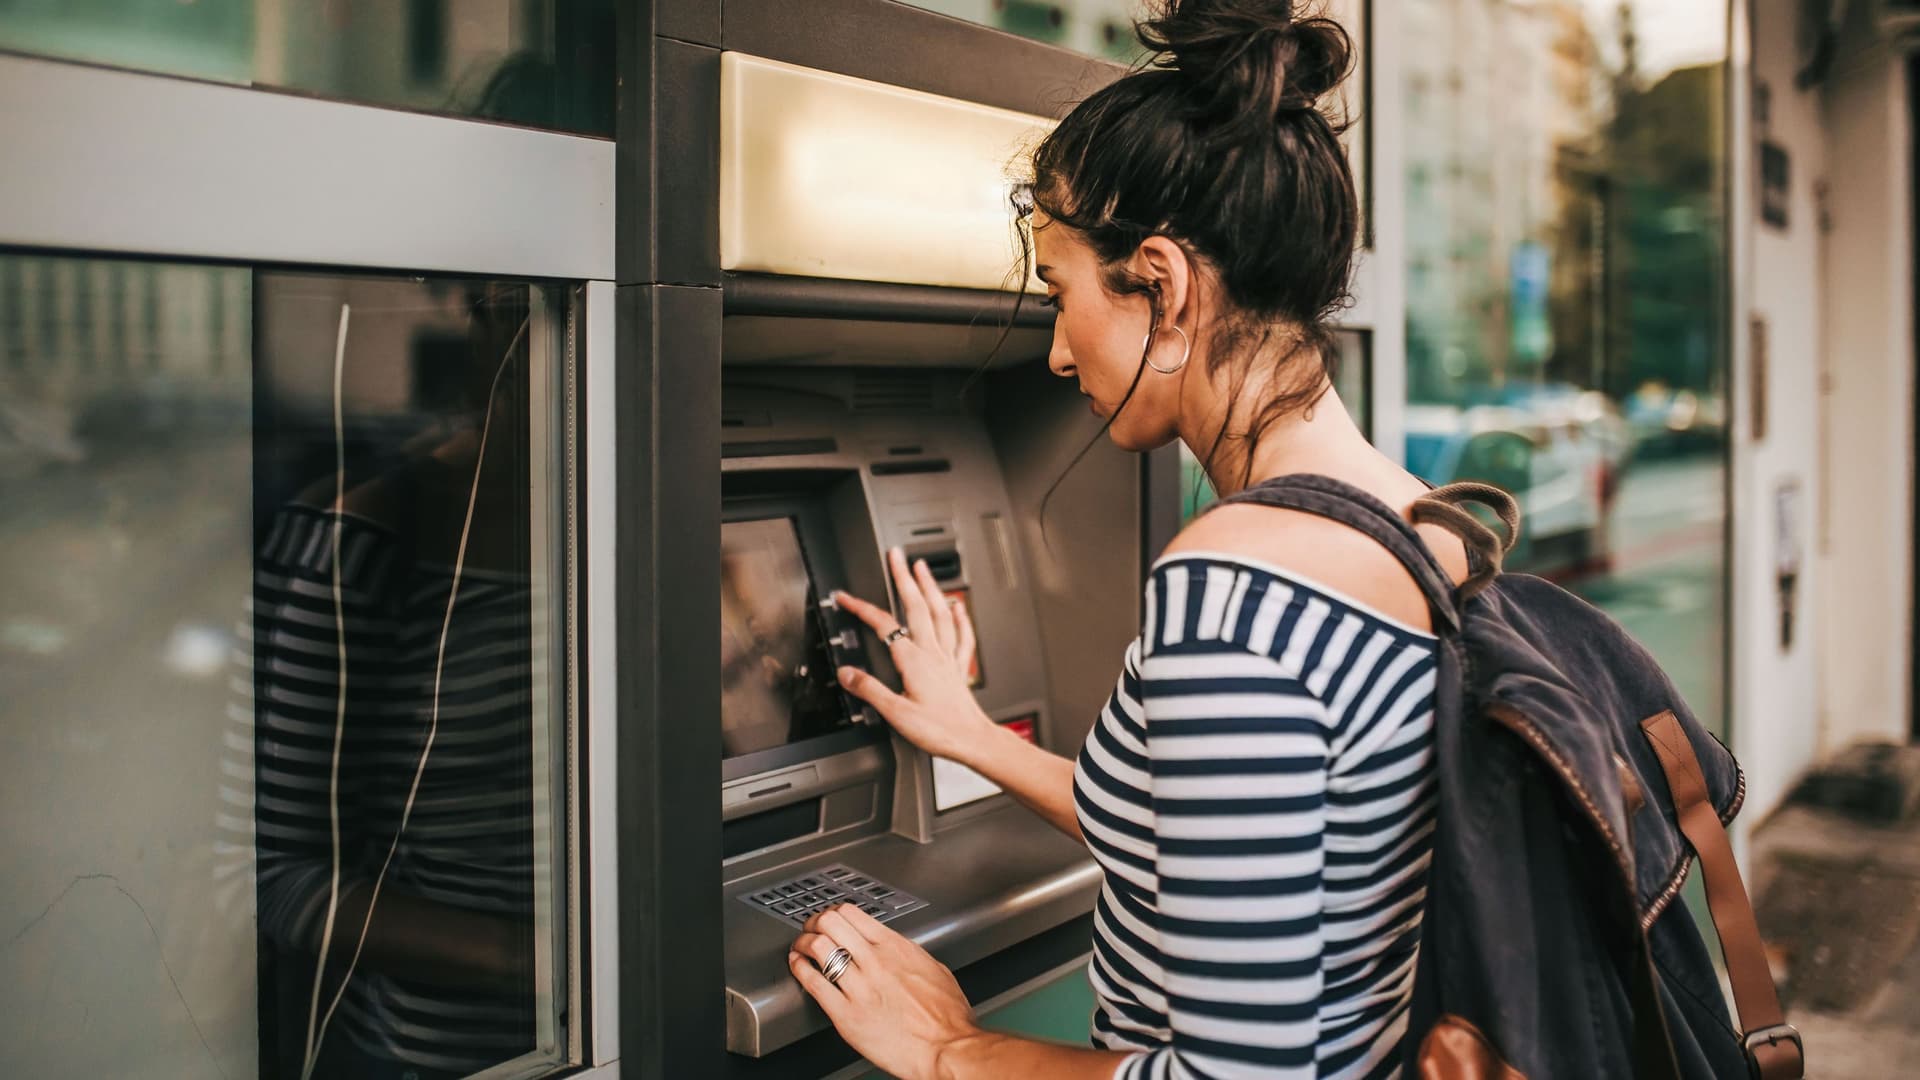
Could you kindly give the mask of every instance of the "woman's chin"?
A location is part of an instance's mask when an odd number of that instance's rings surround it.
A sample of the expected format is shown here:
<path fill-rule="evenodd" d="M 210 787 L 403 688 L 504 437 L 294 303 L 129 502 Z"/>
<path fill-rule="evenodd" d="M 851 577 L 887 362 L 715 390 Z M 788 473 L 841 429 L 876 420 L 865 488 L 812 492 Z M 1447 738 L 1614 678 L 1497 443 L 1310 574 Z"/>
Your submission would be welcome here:
<path fill-rule="evenodd" d="M 1125 451 L 1141 453 L 1156 450 L 1169 444 L 1177 438 L 1177 432 L 1163 432 L 1142 430 L 1118 420 L 1108 430 L 1109 440 L 1116 446 Z"/>

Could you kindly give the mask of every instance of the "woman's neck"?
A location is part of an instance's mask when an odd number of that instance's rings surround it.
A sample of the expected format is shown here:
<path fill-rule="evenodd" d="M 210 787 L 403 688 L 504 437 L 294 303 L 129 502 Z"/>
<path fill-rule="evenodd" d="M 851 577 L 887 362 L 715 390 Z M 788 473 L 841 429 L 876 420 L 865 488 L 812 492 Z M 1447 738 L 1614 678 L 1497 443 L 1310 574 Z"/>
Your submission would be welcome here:
<path fill-rule="evenodd" d="M 1311 406 L 1290 412 L 1255 432 L 1250 432 L 1257 411 L 1242 404 L 1228 411 L 1234 397 L 1222 392 L 1204 408 L 1190 410 L 1191 422 L 1182 422 L 1180 436 L 1205 469 L 1215 491 L 1224 496 L 1261 481 L 1285 474 L 1313 472 L 1353 479 L 1374 472 L 1386 462 L 1355 423 L 1336 391 L 1329 385 Z M 1258 396 L 1243 390 L 1238 401 L 1258 400 Z"/>

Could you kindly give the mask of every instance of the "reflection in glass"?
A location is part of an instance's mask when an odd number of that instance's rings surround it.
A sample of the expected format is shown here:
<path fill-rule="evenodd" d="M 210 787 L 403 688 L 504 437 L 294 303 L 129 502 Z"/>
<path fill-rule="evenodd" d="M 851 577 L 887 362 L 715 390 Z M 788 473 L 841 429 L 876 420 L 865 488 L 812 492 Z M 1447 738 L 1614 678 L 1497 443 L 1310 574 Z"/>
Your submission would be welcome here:
<path fill-rule="evenodd" d="M 566 310 L 564 294 L 520 284 L 328 276 L 0 255 L 0 619 L 1 810 L 8 816 L 0 916 L 22 932 L 0 962 L 0 1024 L 11 1067 L 31 1075 L 245 1075 L 339 1077 L 458 1077 L 508 1061 L 560 1061 L 565 977 L 557 853 L 564 848 L 558 529 L 556 383 Z M 32 1000 L 53 985 L 62 1004 L 43 1016 Z"/>
<path fill-rule="evenodd" d="M 328 97 L 610 137 L 613 132 L 613 0 L 83 0 L 8 0 L 0 3 L 0 48 L 176 75 L 299 91 Z"/>
<path fill-rule="evenodd" d="M 1510 3 L 1505 0 L 1408 0 L 1402 13 L 1408 38 L 1424 45 L 1405 54 L 1408 323 L 1407 466 L 1431 482 L 1482 479 L 1515 492 L 1527 517 L 1524 539 L 1509 565 L 1554 577 L 1604 607 L 1655 650 L 1703 718 L 1724 715 L 1723 601 L 1727 380 L 1724 168 L 1726 0 Z"/>

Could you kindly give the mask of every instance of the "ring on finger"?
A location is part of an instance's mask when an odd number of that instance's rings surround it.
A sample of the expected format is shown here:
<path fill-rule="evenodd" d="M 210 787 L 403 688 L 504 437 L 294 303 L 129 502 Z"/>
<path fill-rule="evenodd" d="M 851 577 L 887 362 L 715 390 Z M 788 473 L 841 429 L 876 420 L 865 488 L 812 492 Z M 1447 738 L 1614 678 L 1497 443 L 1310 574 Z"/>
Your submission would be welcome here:
<path fill-rule="evenodd" d="M 844 947 L 836 947 L 826 960 L 821 966 L 821 972 L 830 984 L 837 985 L 838 981 L 852 964 L 852 954 Z"/>
<path fill-rule="evenodd" d="M 898 626 L 886 635 L 884 640 L 886 644 L 890 646 L 900 640 L 911 638 L 911 633 L 909 629 L 904 626 Z"/>

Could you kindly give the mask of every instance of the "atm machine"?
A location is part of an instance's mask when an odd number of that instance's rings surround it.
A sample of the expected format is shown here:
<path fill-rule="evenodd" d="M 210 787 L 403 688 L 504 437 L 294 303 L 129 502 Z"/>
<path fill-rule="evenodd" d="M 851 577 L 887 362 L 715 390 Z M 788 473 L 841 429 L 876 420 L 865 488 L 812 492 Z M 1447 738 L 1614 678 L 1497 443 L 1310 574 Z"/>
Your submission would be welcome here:
<path fill-rule="evenodd" d="M 916 371 L 924 399 L 867 406 L 877 378 L 899 393 L 903 373 L 827 369 L 730 371 L 723 383 L 722 666 L 722 785 L 728 1050 L 759 1058 L 820 1029 L 823 1019 L 786 968 L 787 949 L 807 915 L 828 904 L 851 902 L 932 950 L 949 966 L 964 967 L 1088 912 L 1099 878 L 1083 845 L 1063 836 L 964 767 L 928 757 L 890 733 L 872 711 L 839 689 L 833 670 L 850 663 L 892 680 L 883 645 L 829 598 L 837 588 L 870 598 L 888 597 L 882 553 L 894 545 L 925 561 L 945 590 L 966 597 L 979 644 L 974 693 L 990 717 L 1047 746 L 1062 743 L 1049 700 L 1042 631 L 1014 524 L 1016 512 L 983 418 L 960 397 L 963 374 Z"/>
<path fill-rule="evenodd" d="M 789 973 L 786 954 L 806 917 L 825 905 L 851 902 L 930 950 L 981 993 L 1015 990 L 1084 959 L 1099 873 L 1086 851 L 967 768 L 920 753 L 836 684 L 835 668 L 855 664 L 898 686 L 883 643 L 831 600 L 835 589 L 890 603 L 883 553 L 896 546 L 927 565 L 949 594 L 965 597 L 979 645 L 973 689 L 989 717 L 1053 752 L 1074 754 L 1110 691 L 1137 621 L 1143 535 L 1140 461 L 1107 445 L 1076 386 L 1046 370 L 1052 313 L 980 285 L 987 271 L 893 269 L 885 261 L 904 246 L 881 235 L 870 252 L 846 247 L 844 227 L 803 216 L 844 193 L 808 185 L 873 181 L 871 163 L 839 182 L 805 142 L 838 147 L 875 139 L 907 164 L 966 182 L 944 189 L 987 210 L 982 262 L 1003 273 L 1015 254 L 1008 231 L 1005 137 L 1036 120 L 727 54 L 722 74 L 722 235 L 720 629 L 721 916 L 729 1072 L 738 1076 L 817 1076 L 831 1025 Z M 942 188 L 907 177 L 938 215 Z M 797 160 L 815 162 L 811 179 L 779 171 Z M 928 163 L 925 154 L 973 155 Z"/>

